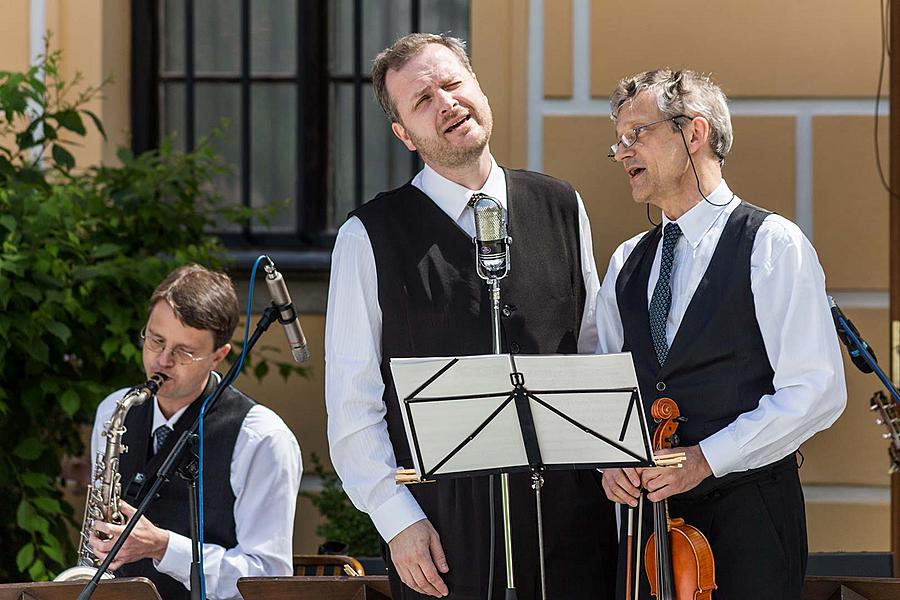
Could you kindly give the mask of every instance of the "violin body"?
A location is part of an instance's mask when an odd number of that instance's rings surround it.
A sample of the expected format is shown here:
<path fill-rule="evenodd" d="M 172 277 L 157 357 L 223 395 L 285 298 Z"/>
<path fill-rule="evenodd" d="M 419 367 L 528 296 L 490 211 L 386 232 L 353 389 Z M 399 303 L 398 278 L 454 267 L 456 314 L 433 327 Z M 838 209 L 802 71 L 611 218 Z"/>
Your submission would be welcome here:
<path fill-rule="evenodd" d="M 714 560 L 709 543 L 703 533 L 693 526 L 685 524 L 683 519 L 670 519 L 669 542 L 671 550 L 675 598 L 679 600 L 712 600 L 712 591 L 716 588 Z M 645 549 L 645 563 L 648 575 L 657 573 L 655 534 L 651 534 Z M 649 577 L 651 595 L 660 598 L 656 577 Z"/>

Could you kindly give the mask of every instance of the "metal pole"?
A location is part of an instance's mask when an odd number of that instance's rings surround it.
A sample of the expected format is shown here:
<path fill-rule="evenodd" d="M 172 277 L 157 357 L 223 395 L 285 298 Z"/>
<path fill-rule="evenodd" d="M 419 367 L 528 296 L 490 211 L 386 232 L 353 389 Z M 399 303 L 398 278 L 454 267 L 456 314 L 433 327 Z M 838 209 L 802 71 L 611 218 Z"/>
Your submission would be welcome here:
<path fill-rule="evenodd" d="M 510 600 L 516 597 L 512 553 L 512 542 L 509 495 L 509 477 L 507 473 L 501 473 L 500 477 L 504 530 L 507 577 L 506 599 Z M 500 291 L 499 280 L 491 277 L 488 281 L 490 295 L 493 350 L 493 354 L 501 354 L 500 305 Z"/>
<path fill-rule="evenodd" d="M 544 553 L 544 542 L 542 518 L 541 497 L 541 488 L 543 484 L 543 479 L 541 475 L 538 471 L 532 471 L 532 485 L 535 492 L 537 520 L 541 583 L 542 600 L 546 600 L 545 560 Z"/>
<path fill-rule="evenodd" d="M 900 107 L 900 61 L 891 60 L 889 76 L 890 104 L 890 158 L 889 181 L 892 192 L 888 194 L 889 207 L 890 287 L 890 359 L 892 382 L 895 387 L 900 387 L 900 200 L 895 194 L 900 188 Z M 894 577 L 900 572 L 900 471 L 891 474 L 891 543 Z M 889 0 L 889 47 L 896 48 L 900 42 L 900 0 Z"/>

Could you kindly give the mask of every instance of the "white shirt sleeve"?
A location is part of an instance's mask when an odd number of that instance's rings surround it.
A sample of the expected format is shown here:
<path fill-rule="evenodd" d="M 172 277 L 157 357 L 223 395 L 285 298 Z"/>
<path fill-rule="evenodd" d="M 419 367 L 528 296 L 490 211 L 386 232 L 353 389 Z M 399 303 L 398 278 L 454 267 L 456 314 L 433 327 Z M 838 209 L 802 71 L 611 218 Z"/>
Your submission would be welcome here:
<path fill-rule="evenodd" d="M 774 371 L 774 394 L 761 397 L 757 408 L 741 415 L 726 427 L 702 441 L 700 446 L 716 477 L 769 464 L 797 450 L 802 443 L 816 433 L 830 426 L 841 414 L 846 404 L 846 391 L 842 359 L 825 292 L 824 274 L 812 245 L 794 224 L 776 215 L 766 218 L 754 242 L 751 275 L 751 283 L 757 319 L 770 363 Z"/>
<path fill-rule="evenodd" d="M 576 191 L 579 218 L 580 257 L 585 289 L 585 302 L 578 340 L 578 353 L 594 353 L 598 340 L 597 331 L 596 310 L 597 296 L 600 286 L 593 252 L 592 237 L 590 223 L 580 194 Z"/>
<path fill-rule="evenodd" d="M 292 538 L 296 505 L 302 471 L 300 448 L 294 435 L 274 412 L 261 405 L 255 405 L 247 414 L 237 437 L 232 457 L 230 482 L 236 498 L 234 508 L 237 544 L 233 549 L 207 543 L 203 547 L 203 562 L 207 597 L 215 599 L 241 599 L 236 582 L 240 577 L 261 576 L 289 576 L 293 574 L 292 555 Z M 166 553 L 156 566 L 158 570 L 180 581 L 189 589 L 191 555 L 191 538 L 170 532 Z M 213 498 L 206 497 L 205 503 L 216 502 Z"/>
<path fill-rule="evenodd" d="M 633 250 L 645 233 L 641 233 L 620 245 L 615 251 L 610 259 L 607 271 L 597 294 L 595 319 L 597 331 L 597 342 L 595 352 L 601 354 L 618 353 L 622 351 L 624 340 L 624 332 L 618 305 L 616 293 L 616 284 L 619 273 Z"/>
<path fill-rule="evenodd" d="M 328 436 L 332 462 L 346 492 L 355 506 L 368 514 L 382 537 L 388 541 L 411 524 L 426 517 L 408 489 L 395 483 L 396 460 L 385 421 L 386 409 L 383 401 L 384 383 L 380 372 L 382 315 L 378 300 L 377 278 L 374 255 L 367 232 L 359 219 L 352 217 L 339 229 L 334 248 L 328 298 L 325 340 L 326 368 L 326 403 L 328 415 Z"/>

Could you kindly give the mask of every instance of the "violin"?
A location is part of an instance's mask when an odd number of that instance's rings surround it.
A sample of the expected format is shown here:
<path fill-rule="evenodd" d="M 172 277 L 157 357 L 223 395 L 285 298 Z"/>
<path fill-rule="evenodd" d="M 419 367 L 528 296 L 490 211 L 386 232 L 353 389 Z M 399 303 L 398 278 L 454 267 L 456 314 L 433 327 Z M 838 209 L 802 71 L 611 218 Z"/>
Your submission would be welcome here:
<path fill-rule="evenodd" d="M 712 590 L 716 589 L 714 559 L 710 545 L 704 534 L 694 527 L 685 523 L 684 519 L 669 517 L 667 500 L 654 503 L 654 531 L 646 545 L 644 555 L 646 573 L 649 581 L 651 595 L 660 600 L 712 600 Z M 682 417 L 675 401 L 669 398 L 658 398 L 651 407 L 651 415 L 658 424 L 653 436 L 653 447 L 655 451 L 678 446 L 677 430 L 678 424 L 686 419 Z"/>

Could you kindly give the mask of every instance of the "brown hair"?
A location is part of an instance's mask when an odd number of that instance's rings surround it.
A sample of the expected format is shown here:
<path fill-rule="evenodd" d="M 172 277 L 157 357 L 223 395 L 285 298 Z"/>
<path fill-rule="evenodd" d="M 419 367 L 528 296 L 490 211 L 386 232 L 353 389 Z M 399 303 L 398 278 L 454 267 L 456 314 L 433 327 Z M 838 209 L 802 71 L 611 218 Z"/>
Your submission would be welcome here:
<path fill-rule="evenodd" d="M 191 264 L 174 269 L 154 291 L 149 302 L 149 311 L 160 301 L 165 301 L 173 310 L 181 322 L 196 329 L 212 331 L 214 340 L 214 349 L 218 349 L 228 343 L 232 337 L 239 320 L 239 306 L 234 286 L 230 278 L 224 273 L 211 271 L 197 264 Z"/>
<path fill-rule="evenodd" d="M 392 122 L 401 122 L 395 105 L 386 88 L 386 75 L 389 70 L 399 70 L 425 47 L 430 44 L 439 44 L 448 48 L 456 54 L 462 64 L 469 72 L 474 74 L 463 40 L 443 34 L 421 33 L 411 33 L 397 40 L 389 47 L 381 51 L 373 61 L 372 78 L 375 95 L 377 100 L 386 114 Z"/>

